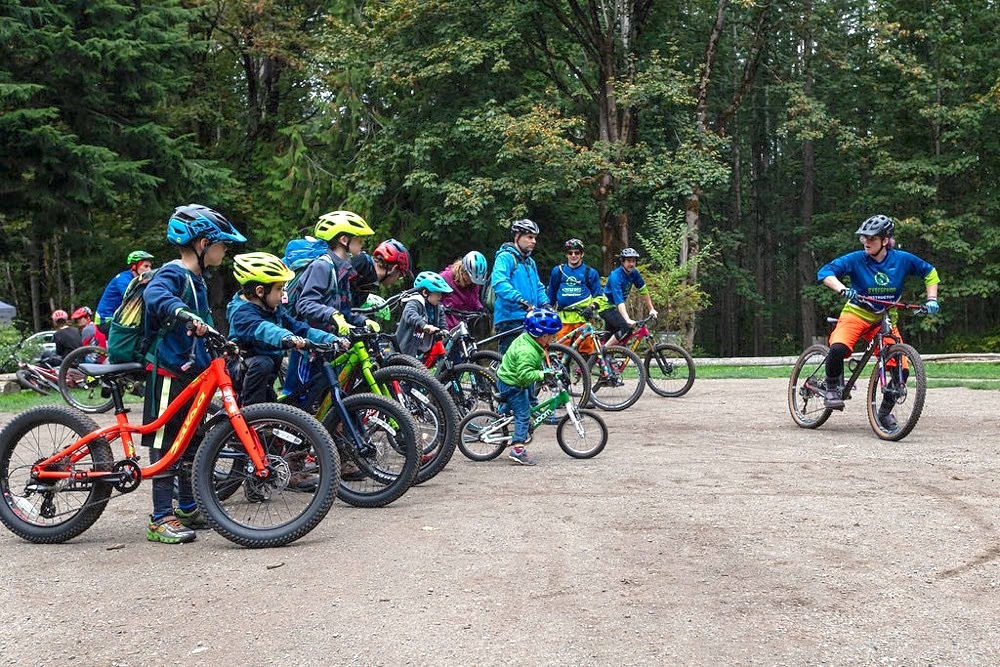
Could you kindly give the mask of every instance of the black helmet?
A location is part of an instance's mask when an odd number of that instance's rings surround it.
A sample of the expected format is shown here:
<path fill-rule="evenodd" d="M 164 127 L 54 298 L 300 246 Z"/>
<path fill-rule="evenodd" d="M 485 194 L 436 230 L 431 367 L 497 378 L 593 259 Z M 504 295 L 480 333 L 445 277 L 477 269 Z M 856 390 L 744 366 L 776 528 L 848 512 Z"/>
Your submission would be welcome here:
<path fill-rule="evenodd" d="M 638 260 L 640 257 L 639 253 L 633 248 L 627 247 L 622 249 L 619 255 L 620 259 L 631 258 Z"/>
<path fill-rule="evenodd" d="M 857 235 L 891 237 L 894 231 L 894 222 L 887 216 L 879 214 L 871 217 L 864 221 L 855 233 Z"/>
<path fill-rule="evenodd" d="M 539 234 L 540 232 L 538 225 L 530 219 L 521 219 L 513 222 L 511 226 L 511 231 L 514 236 L 527 233 L 532 234 Z"/>

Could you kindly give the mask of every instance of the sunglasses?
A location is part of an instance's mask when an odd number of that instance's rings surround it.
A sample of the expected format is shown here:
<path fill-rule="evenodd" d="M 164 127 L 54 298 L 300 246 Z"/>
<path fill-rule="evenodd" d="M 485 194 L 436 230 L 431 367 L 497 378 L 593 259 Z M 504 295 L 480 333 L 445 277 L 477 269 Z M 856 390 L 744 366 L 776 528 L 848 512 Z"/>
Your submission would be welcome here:
<path fill-rule="evenodd" d="M 566 254 L 570 256 L 581 256 L 584 254 L 583 251 L 577 250 L 568 250 Z"/>

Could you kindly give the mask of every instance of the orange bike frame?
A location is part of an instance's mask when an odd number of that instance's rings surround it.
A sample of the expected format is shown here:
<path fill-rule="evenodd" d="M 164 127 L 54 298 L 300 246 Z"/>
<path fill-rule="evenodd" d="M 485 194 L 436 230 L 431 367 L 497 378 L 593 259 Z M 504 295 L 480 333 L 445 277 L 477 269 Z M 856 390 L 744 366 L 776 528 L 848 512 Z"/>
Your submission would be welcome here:
<path fill-rule="evenodd" d="M 99 478 L 117 474 L 111 471 L 85 471 L 45 470 L 49 466 L 58 466 L 68 460 L 74 464 L 89 455 L 88 443 L 100 438 L 110 441 L 120 438 L 126 459 L 137 460 L 132 434 L 146 435 L 158 431 L 191 400 L 191 407 L 178 433 L 166 454 L 157 463 L 141 468 L 142 480 L 160 475 L 177 463 L 189 445 L 198 426 L 204 417 L 215 390 L 221 390 L 225 410 L 234 429 L 255 467 L 256 475 L 261 478 L 267 477 L 266 454 L 255 432 L 248 427 L 238 406 L 235 392 L 223 357 L 212 359 L 208 368 L 193 380 L 168 406 L 162 415 L 149 424 L 133 425 L 128 420 L 127 410 L 116 411 L 116 424 L 91 432 L 64 449 L 34 465 L 32 471 L 33 476 L 40 481 L 46 480 Z"/>

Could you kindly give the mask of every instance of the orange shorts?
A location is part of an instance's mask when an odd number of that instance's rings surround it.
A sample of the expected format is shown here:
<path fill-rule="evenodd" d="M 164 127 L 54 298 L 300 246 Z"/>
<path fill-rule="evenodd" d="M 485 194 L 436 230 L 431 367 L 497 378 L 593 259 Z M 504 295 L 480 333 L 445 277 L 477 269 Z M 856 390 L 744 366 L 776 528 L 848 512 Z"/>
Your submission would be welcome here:
<path fill-rule="evenodd" d="M 596 351 L 593 342 L 592 336 L 588 336 L 580 341 L 576 349 L 583 355 L 587 355 L 592 354 Z M 559 331 L 552 340 L 557 341 L 571 332 L 583 326 L 586 323 L 580 322 L 578 323 L 564 323 Z M 565 345 L 573 341 L 564 341 L 562 344 Z"/>
<path fill-rule="evenodd" d="M 859 339 L 864 338 L 866 342 L 870 342 L 879 331 L 878 327 L 856 315 L 852 313 L 841 313 L 836 326 L 829 338 L 829 346 L 840 343 L 852 350 Z M 897 342 L 903 342 L 899 328 L 894 326 L 892 330 L 892 337 L 885 336 L 882 343 L 887 346 Z M 876 321 L 875 325 L 880 324 Z M 866 333 L 869 328 L 870 332 Z"/>

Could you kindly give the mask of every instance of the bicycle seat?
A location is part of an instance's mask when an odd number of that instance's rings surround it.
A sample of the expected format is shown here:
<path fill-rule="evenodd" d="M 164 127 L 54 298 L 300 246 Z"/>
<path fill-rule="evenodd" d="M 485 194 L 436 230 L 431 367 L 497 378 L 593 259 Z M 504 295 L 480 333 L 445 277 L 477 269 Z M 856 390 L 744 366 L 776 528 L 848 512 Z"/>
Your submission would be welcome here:
<path fill-rule="evenodd" d="M 138 362 L 126 362 L 128 363 L 108 364 L 97 364 L 83 363 L 78 365 L 78 368 L 87 375 L 96 377 L 100 376 L 133 374 L 145 371 L 145 364 Z"/>

